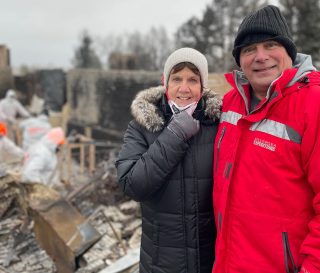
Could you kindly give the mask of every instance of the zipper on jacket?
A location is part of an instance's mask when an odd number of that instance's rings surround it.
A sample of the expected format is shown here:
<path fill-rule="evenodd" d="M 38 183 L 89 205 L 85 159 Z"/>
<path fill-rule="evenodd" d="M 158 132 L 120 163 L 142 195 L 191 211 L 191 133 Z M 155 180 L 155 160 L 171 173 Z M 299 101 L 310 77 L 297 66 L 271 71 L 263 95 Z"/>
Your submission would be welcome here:
<path fill-rule="evenodd" d="M 183 233 L 185 248 L 184 246 L 185 258 L 185 272 L 188 272 L 188 266 L 187 259 L 188 255 L 187 246 L 187 240 L 186 236 L 187 230 L 186 232 L 185 207 L 185 191 L 184 180 L 183 167 L 181 167 L 180 170 L 180 177 L 181 177 L 180 181 L 181 181 L 180 183 L 182 198 L 181 197 L 182 202 L 181 207 L 182 213 L 182 217 L 181 221 L 182 221 Z M 184 166 L 184 164 L 181 165 Z"/>
<path fill-rule="evenodd" d="M 219 159 L 220 149 L 221 143 L 223 138 L 225 134 L 226 128 L 226 127 L 225 125 L 222 129 L 217 145 L 217 150 L 216 159 L 215 170 L 217 170 L 218 166 Z"/>
<path fill-rule="evenodd" d="M 192 161 L 194 168 L 194 181 L 195 201 L 195 205 L 196 225 L 196 238 L 197 236 L 196 243 L 197 250 L 196 253 L 196 271 L 197 273 L 200 272 L 200 246 L 199 239 L 200 241 L 199 232 L 199 203 L 198 184 L 198 177 L 196 161 L 195 154 L 195 150 L 192 149 L 191 151 L 192 155 Z"/>
<path fill-rule="evenodd" d="M 224 175 L 226 179 L 229 179 L 230 175 L 230 173 L 232 166 L 232 162 L 231 164 L 230 162 L 226 164 L 224 172 Z"/>
<path fill-rule="evenodd" d="M 159 256 L 159 224 L 157 220 L 154 220 L 153 227 L 153 245 L 154 243 L 153 250 L 154 250 L 152 254 L 152 265 L 156 265 L 158 264 Z"/>
<path fill-rule="evenodd" d="M 291 264 L 293 269 L 293 273 L 298 273 L 299 271 L 299 270 L 296 265 L 293 258 L 289 243 L 288 237 L 288 233 L 286 232 L 282 232 L 282 237 L 284 252 L 284 260 L 286 268 L 286 272 L 288 273 L 292 273 L 290 270 L 289 265 L 289 261 Z"/>

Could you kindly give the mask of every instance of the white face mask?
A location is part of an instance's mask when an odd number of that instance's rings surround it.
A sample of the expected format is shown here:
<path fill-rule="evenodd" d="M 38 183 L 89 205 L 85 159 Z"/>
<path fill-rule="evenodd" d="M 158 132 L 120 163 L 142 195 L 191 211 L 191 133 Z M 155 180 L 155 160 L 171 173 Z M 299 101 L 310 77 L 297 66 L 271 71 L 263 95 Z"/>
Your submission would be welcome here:
<path fill-rule="evenodd" d="M 179 106 L 174 102 L 171 100 L 168 101 L 169 105 L 173 113 L 173 114 L 177 114 L 182 111 L 185 111 L 191 116 L 196 108 L 198 102 L 194 102 L 188 105 L 184 106 Z"/>

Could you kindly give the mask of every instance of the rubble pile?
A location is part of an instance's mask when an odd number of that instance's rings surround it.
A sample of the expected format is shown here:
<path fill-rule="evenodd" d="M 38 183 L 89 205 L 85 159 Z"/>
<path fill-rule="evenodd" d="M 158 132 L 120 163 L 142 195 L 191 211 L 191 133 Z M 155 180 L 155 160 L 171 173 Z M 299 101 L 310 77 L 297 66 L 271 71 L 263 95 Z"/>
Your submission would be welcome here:
<path fill-rule="evenodd" d="M 94 175 L 80 180 L 79 184 L 74 184 L 65 189 L 59 191 L 63 196 L 58 197 L 68 202 L 85 217 L 85 224 L 89 224 L 100 234 L 100 239 L 82 253 L 76 257 L 76 273 L 83 273 L 108 272 L 108 268 L 122 258 L 139 248 L 141 232 L 141 221 L 139 205 L 125 197 L 117 186 L 114 162 L 117 151 L 110 149 L 106 160 L 100 162 Z M 0 272 L 11 273 L 21 272 L 28 273 L 60 273 L 58 259 L 54 261 L 40 245 L 39 239 L 35 235 L 35 222 L 30 213 L 30 196 L 48 200 L 56 198 L 53 189 L 51 197 L 47 192 L 51 193 L 51 189 L 46 185 L 41 185 L 41 192 L 37 186 L 30 183 L 21 183 L 10 176 L 0 176 Z M 137 267 L 137 262 L 124 266 L 125 270 L 111 272 L 134 272 Z M 75 238 L 70 238 L 67 245 Z M 63 184 L 56 188 L 62 188 Z M 37 194 L 34 193 L 37 187 Z"/>
<path fill-rule="evenodd" d="M 25 188 L 23 184 L 15 182 L 14 177 L 8 176 L 2 176 L 0 179 L 0 272 L 11 273 L 16 273 L 20 272 L 47 273 L 56 272 L 55 265 L 51 259 L 44 250 L 39 247 L 32 230 L 32 222 L 28 221 L 27 204 L 27 187 L 32 186 L 27 184 Z"/>
<path fill-rule="evenodd" d="M 23 220 L 18 218 L 18 214 L 12 217 L 1 221 L 0 224 L 0 263 L 2 267 L 0 267 L 0 273 L 4 272 L 8 273 L 15 272 L 23 273 L 27 272 L 40 273 L 52 273 L 57 271 L 54 263 L 44 250 L 39 247 L 33 233 L 30 229 L 26 232 L 19 232 L 18 227 L 22 225 Z"/>

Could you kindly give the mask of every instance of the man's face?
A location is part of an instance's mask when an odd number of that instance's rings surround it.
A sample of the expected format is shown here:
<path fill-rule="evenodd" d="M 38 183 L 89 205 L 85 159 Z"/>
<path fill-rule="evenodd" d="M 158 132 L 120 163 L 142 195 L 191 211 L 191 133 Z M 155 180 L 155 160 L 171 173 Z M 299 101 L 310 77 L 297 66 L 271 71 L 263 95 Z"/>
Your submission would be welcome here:
<path fill-rule="evenodd" d="M 258 97 L 263 98 L 266 94 L 267 90 L 271 83 L 273 81 L 280 76 L 283 71 L 292 67 L 292 61 L 285 48 L 279 43 L 275 41 L 270 40 L 265 42 L 257 43 L 253 44 L 242 48 L 240 54 L 240 65 L 242 70 L 250 83 L 254 91 Z"/>

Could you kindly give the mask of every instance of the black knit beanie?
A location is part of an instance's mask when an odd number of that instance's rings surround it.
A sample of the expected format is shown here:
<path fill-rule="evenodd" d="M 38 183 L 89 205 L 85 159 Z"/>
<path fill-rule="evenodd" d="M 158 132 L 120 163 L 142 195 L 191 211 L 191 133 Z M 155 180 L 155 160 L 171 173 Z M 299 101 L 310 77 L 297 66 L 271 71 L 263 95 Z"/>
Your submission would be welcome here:
<path fill-rule="evenodd" d="M 297 51 L 296 47 L 293 41 L 287 24 L 285 19 L 277 6 L 269 5 L 261 9 L 251 13 L 244 18 L 238 29 L 238 32 L 234 42 L 234 48 L 232 53 L 238 65 L 240 66 L 240 51 L 242 47 L 255 43 L 262 42 L 268 40 L 274 40 L 278 42 L 284 46 L 288 54 L 294 63 L 296 57 Z"/>

